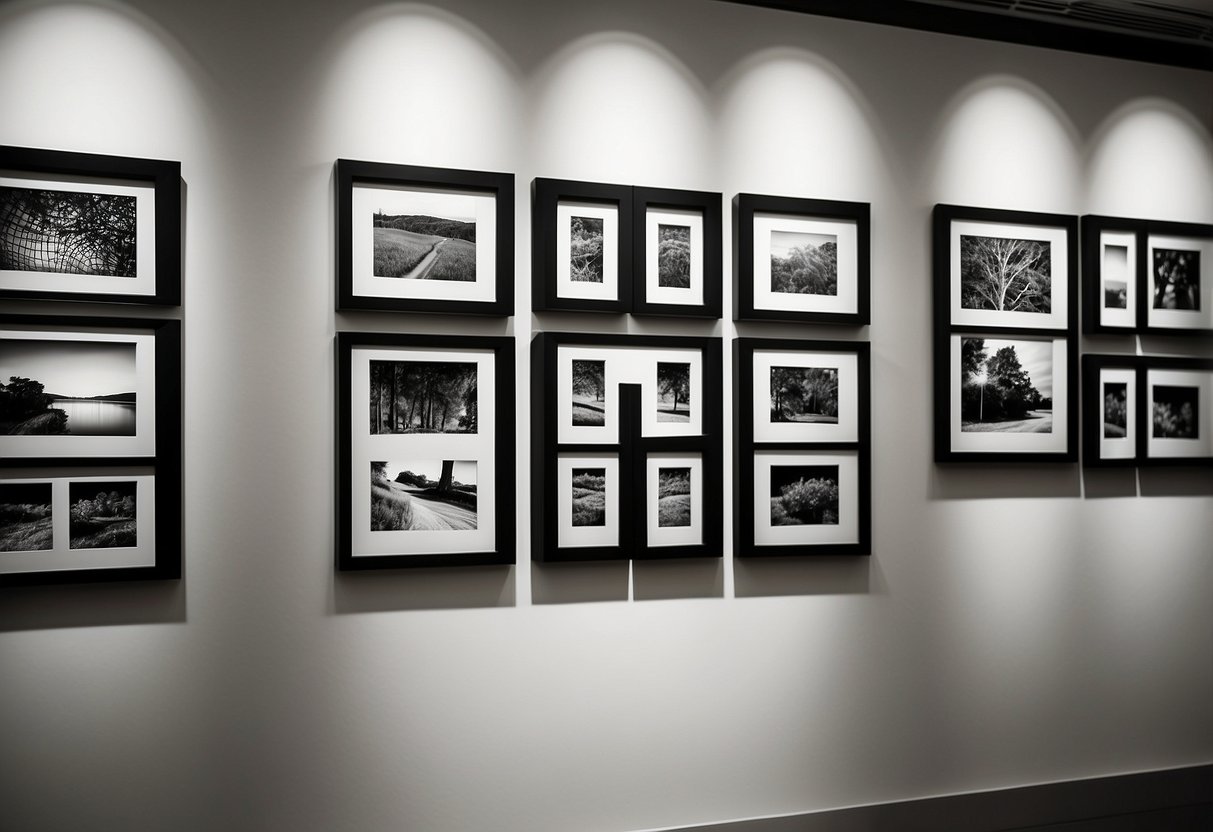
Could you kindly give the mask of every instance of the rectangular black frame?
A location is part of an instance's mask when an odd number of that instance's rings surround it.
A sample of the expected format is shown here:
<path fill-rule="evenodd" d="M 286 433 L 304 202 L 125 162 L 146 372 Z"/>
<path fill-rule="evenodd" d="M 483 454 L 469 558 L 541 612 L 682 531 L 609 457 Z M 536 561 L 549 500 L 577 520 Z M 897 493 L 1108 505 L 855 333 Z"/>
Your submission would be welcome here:
<path fill-rule="evenodd" d="M 336 309 L 341 310 L 375 310 L 501 316 L 511 316 L 514 310 L 514 174 L 338 159 L 335 164 L 336 210 Z M 461 189 L 491 193 L 495 200 L 496 244 L 495 257 L 495 300 L 479 301 L 439 298 L 391 298 L 355 294 L 353 267 L 353 189 L 356 184 Z"/>
<path fill-rule="evenodd" d="M 341 571 L 443 566 L 513 564 L 516 556 L 515 410 L 514 338 L 506 336 L 451 336 L 341 331 L 335 337 L 336 373 L 336 513 L 335 566 Z M 493 427 L 495 467 L 495 544 L 493 550 L 470 552 L 355 556 L 352 551 L 352 490 L 351 358 L 354 348 L 401 347 L 425 350 L 472 350 L 492 353 L 494 357 L 495 410 Z"/>
<path fill-rule="evenodd" d="M 848 555 L 871 555 L 871 446 L 870 343 L 863 341 L 845 341 L 753 338 L 743 337 L 734 340 L 734 422 L 738 433 L 734 452 L 735 501 L 734 555 L 741 557 Z M 855 451 L 858 463 L 858 541 L 854 543 L 776 545 L 755 545 L 754 478 L 753 456 L 760 451 L 810 452 L 815 451 Z M 835 352 L 855 355 L 857 360 L 858 404 L 857 420 L 858 436 L 856 441 L 832 441 L 756 442 L 751 396 L 754 382 L 754 354 L 760 350 L 775 350 L 789 352 Z"/>
<path fill-rule="evenodd" d="M 620 384 L 620 423 L 617 443 L 561 443 L 558 438 L 557 409 L 557 352 L 561 346 L 699 350 L 702 356 L 703 402 L 721 402 L 721 346 L 718 337 L 603 335 L 544 331 L 534 337 L 531 352 L 532 384 L 531 420 L 532 468 L 532 557 L 538 563 L 719 557 L 723 556 L 722 493 L 715 485 L 722 482 L 722 414 L 719 408 L 703 407 L 701 435 L 646 437 L 642 435 L 639 385 Z M 559 454 L 616 454 L 621 472 L 620 481 L 628 489 L 631 505 L 647 506 L 646 460 L 650 453 L 681 452 L 701 455 L 703 490 L 703 540 L 701 544 L 648 546 L 646 512 L 633 510 L 630 523 L 620 519 L 618 546 L 559 546 L 557 465 Z"/>
<path fill-rule="evenodd" d="M 870 323 L 871 265 L 870 240 L 871 232 L 870 203 L 740 193 L 733 199 L 733 227 L 735 243 L 733 253 L 734 278 L 733 289 L 734 321 L 776 321 L 864 326 Z M 855 222 L 857 227 L 856 310 L 852 313 L 768 309 L 754 308 L 754 217 L 756 213 L 769 213 L 815 219 Z"/>
<path fill-rule="evenodd" d="M 937 204 L 932 216 L 933 272 L 934 430 L 935 462 L 940 463 L 1002 462 L 1028 463 L 1075 462 L 1078 458 L 1079 403 L 1078 300 L 1078 216 Z M 950 403 L 951 386 L 956 380 L 951 377 L 949 344 L 953 335 L 1014 338 L 1064 338 L 1066 342 L 1066 447 L 1063 451 L 953 450 L 951 446 Z M 1044 226 L 1063 231 L 1066 239 L 1067 280 L 1064 288 L 1067 302 L 1065 327 L 1048 328 L 954 324 L 951 318 L 951 261 L 949 245 L 951 226 L 954 221 L 972 221 L 1014 225 Z"/>
<path fill-rule="evenodd" d="M 1169 370 L 1207 372 L 1213 379 L 1213 358 L 1200 358 L 1157 356 L 1150 356 L 1141 358 L 1138 370 L 1138 397 L 1137 408 L 1139 432 L 1137 439 L 1138 463 L 1141 467 L 1200 466 L 1213 466 L 1213 453 L 1206 456 L 1177 457 L 1171 456 L 1150 456 L 1149 443 L 1153 418 L 1148 392 L 1149 374 L 1156 370 Z M 1213 400 L 1205 404 L 1213 408 Z"/>
<path fill-rule="evenodd" d="M 638 315 L 654 315 L 719 319 L 722 311 L 722 193 L 646 187 L 634 187 L 633 192 L 633 286 L 632 313 Z M 650 208 L 701 211 L 703 215 L 703 303 L 699 305 L 687 305 L 661 302 L 649 299 L 646 289 L 646 263 L 647 259 L 646 232 L 647 213 Z"/>
<path fill-rule="evenodd" d="M 1119 369 L 1131 371 L 1135 380 L 1135 419 L 1140 417 L 1140 409 L 1136 406 L 1142 397 L 1141 382 L 1141 370 L 1146 359 L 1140 356 L 1125 354 L 1084 354 L 1081 359 L 1082 371 L 1082 399 L 1083 467 L 1131 467 L 1139 464 L 1142 450 L 1139 436 L 1132 437 L 1134 455 L 1129 457 L 1103 458 L 1100 453 L 1100 442 L 1103 430 L 1103 404 L 1100 386 L 1100 372 L 1104 369 Z"/>
<path fill-rule="evenodd" d="M 14 298 L 176 306 L 181 303 L 182 263 L 182 191 L 180 162 L 12 146 L 0 146 L 0 172 L 26 173 L 86 179 L 97 178 L 126 181 L 152 187 L 155 192 L 155 269 L 153 294 L 117 294 L 82 291 L 59 291 L 0 288 L 0 297 Z"/>
<path fill-rule="evenodd" d="M 97 332 L 124 330 L 145 330 L 154 336 L 156 398 L 155 402 L 156 446 L 154 456 L 86 458 L 73 457 L 1 458 L 0 463 L 6 474 L 18 469 L 31 478 L 69 478 L 75 476 L 92 476 L 118 470 L 150 469 L 155 479 L 155 560 L 154 565 L 0 574 L 0 587 L 11 586 L 144 580 L 179 579 L 182 572 L 182 440 L 181 321 L 174 319 L 20 315 L 1 315 L 0 325 Z"/>

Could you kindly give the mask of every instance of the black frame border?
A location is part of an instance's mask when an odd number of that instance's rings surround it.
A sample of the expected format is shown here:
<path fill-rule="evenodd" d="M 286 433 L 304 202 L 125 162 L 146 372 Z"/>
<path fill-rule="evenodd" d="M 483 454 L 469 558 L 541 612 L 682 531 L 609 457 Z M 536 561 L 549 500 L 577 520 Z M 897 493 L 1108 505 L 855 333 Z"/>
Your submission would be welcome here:
<path fill-rule="evenodd" d="M 1147 282 L 1145 245 L 1147 225 L 1146 221 L 1097 215 L 1084 215 L 1081 219 L 1082 329 L 1085 334 L 1128 335 L 1135 334 L 1142 326 L 1142 310 L 1145 302 L 1143 276 Z M 1100 235 L 1105 231 L 1133 233 L 1136 241 L 1136 254 L 1133 266 L 1136 298 L 1136 308 L 1133 312 L 1134 324 L 1129 326 L 1112 326 L 1101 323 L 1101 311 L 1103 307 L 1102 264 L 1100 245 Z"/>
<path fill-rule="evenodd" d="M 658 315 L 662 316 L 719 319 L 722 313 L 722 233 L 722 193 L 716 192 L 682 190 L 638 186 L 633 189 L 633 277 L 634 285 L 631 311 L 635 315 Z M 648 300 L 646 265 L 647 253 L 646 238 L 647 213 L 650 208 L 698 211 L 703 214 L 703 302 L 700 306 L 656 302 Z"/>
<path fill-rule="evenodd" d="M 1149 372 L 1156 370 L 1177 370 L 1213 373 L 1213 358 L 1167 357 L 1150 356 L 1139 359 L 1137 382 L 1139 393 L 1137 407 L 1138 426 L 1137 449 L 1138 465 L 1142 467 L 1204 467 L 1213 466 L 1213 454 L 1196 457 L 1169 457 L 1149 456 L 1148 449 L 1151 427 L 1153 423 L 1148 390 Z M 1213 408 L 1213 402 L 1208 402 L 1207 406 Z"/>
<path fill-rule="evenodd" d="M 1202 327 L 1184 327 L 1150 326 L 1149 316 L 1152 306 L 1153 264 L 1148 261 L 1148 247 L 1150 236 L 1169 236 L 1213 240 L 1213 224 L 1204 224 L 1148 220 L 1138 222 L 1143 226 L 1138 238 L 1138 244 L 1142 266 L 1139 272 L 1139 303 L 1137 313 L 1138 329 L 1140 333 L 1147 335 L 1207 336 L 1213 333 L 1213 325 Z M 1200 300 L 1207 306 L 1213 303 L 1213 297 L 1205 297 Z M 1213 273 L 1213 264 L 1205 264 L 1208 269 Z"/>
<path fill-rule="evenodd" d="M 1142 367 L 1146 359 L 1140 356 L 1125 354 L 1083 354 L 1082 359 L 1082 419 L 1083 467 L 1115 468 L 1132 467 L 1140 465 L 1143 450 L 1141 438 L 1143 431 L 1142 423 L 1138 421 L 1138 436 L 1133 437 L 1134 456 L 1122 458 L 1101 458 L 1099 447 L 1103 426 L 1103 410 L 1099 379 L 1101 369 L 1124 369 L 1133 371 L 1135 382 L 1134 418 L 1139 421 L 1141 416 L 1140 403 L 1144 396 L 1142 385 Z"/>

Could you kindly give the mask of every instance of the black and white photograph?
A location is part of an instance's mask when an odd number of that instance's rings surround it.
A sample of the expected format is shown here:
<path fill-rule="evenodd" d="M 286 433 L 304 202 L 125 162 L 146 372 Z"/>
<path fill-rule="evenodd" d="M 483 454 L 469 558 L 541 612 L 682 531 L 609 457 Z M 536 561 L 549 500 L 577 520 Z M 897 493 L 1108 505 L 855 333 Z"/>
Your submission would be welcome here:
<path fill-rule="evenodd" d="M 632 209 L 634 226 L 632 258 L 634 278 L 628 311 L 635 315 L 655 315 L 719 319 L 722 306 L 723 266 L 722 209 L 720 193 L 641 187 L 632 189 Z"/>
<path fill-rule="evenodd" d="M 685 527 L 692 525 L 692 488 L 690 467 L 660 467 L 658 471 L 658 527 Z"/>
<path fill-rule="evenodd" d="M 606 361 L 593 359 L 573 359 L 571 363 L 572 369 L 572 425 L 596 427 L 605 425 L 606 417 L 606 400 L 607 394 L 605 380 Z"/>
<path fill-rule="evenodd" d="M 52 488 L 51 482 L 0 482 L 0 553 L 49 550 L 53 545 Z"/>
<path fill-rule="evenodd" d="M 101 436 L 135 436 L 138 380 L 136 368 L 136 346 L 133 342 L 2 337 L 0 341 L 0 434 L 27 436 L 44 435 Z"/>
<path fill-rule="evenodd" d="M 775 423 L 810 423 L 837 424 L 839 420 L 839 370 L 834 367 L 770 366 L 770 422 Z"/>
<path fill-rule="evenodd" d="M 1152 388 L 1152 437 L 1164 439 L 1200 439 L 1200 387 L 1189 386 L 1154 384 Z"/>
<path fill-rule="evenodd" d="M 1048 240 L 1025 239 L 961 234 L 960 241 L 961 308 L 998 312 L 1047 314 L 1053 311 L 1052 248 Z"/>
<path fill-rule="evenodd" d="M 1128 245 L 1104 244 L 1101 268 L 1103 309 L 1128 309 L 1129 286 L 1132 273 Z"/>
<path fill-rule="evenodd" d="M 477 463 L 473 460 L 415 459 L 391 461 L 374 461 L 370 463 L 371 484 L 370 531 L 464 531 L 478 529 L 477 478 Z"/>
<path fill-rule="evenodd" d="M 570 218 L 569 264 L 569 280 L 578 283 L 602 284 L 604 280 L 604 218 L 575 215 Z"/>
<path fill-rule="evenodd" d="M 689 422 L 691 418 L 691 365 L 687 363 L 657 361 L 656 366 L 657 404 L 656 419 L 660 422 Z"/>
<path fill-rule="evenodd" d="M 1140 357 L 1132 355 L 1104 355 L 1088 353 L 1082 356 L 1082 463 L 1088 467 L 1123 467 L 1135 465 L 1138 457 L 1139 422 L 1137 390 Z"/>
<path fill-rule="evenodd" d="M 405 192 L 384 190 L 380 193 L 396 196 L 394 205 L 379 208 L 373 215 L 373 273 L 376 277 L 418 280 L 436 280 L 470 282 L 476 280 L 476 206 L 470 196 L 417 191 Z"/>
<path fill-rule="evenodd" d="M 0 186 L 0 270 L 5 270 L 132 278 L 137 277 L 137 201 L 134 196 L 86 191 Z"/>
<path fill-rule="evenodd" d="M 1128 422 L 1128 382 L 1104 382 L 1103 387 L 1103 437 L 1108 438 L 1123 438 L 1127 436 Z"/>
<path fill-rule="evenodd" d="M 607 483 L 607 469 L 602 467 L 572 467 L 571 524 L 575 527 L 602 527 L 606 525 Z"/>
<path fill-rule="evenodd" d="M 370 360 L 370 431 L 371 435 L 386 434 L 447 433 L 472 434 L 478 433 L 477 363 L 461 361 L 404 361 Z"/>
<path fill-rule="evenodd" d="M 666 223 L 658 223 L 658 286 L 664 288 L 687 289 L 691 288 L 691 260 L 692 256 L 691 229 L 689 225 Z"/>
<path fill-rule="evenodd" d="M 1051 341 L 1022 339 L 1010 340 L 961 336 L 961 432 L 1048 433 L 1053 432 L 1053 372 L 1054 350 Z"/>
<path fill-rule="evenodd" d="M 814 233 L 776 229 L 770 232 L 770 288 L 773 293 L 788 294 L 838 296 L 838 236 L 834 234 Z"/>
<path fill-rule="evenodd" d="M 137 520 L 137 482 L 132 480 L 102 481 L 89 480 L 69 483 L 69 507 L 70 549 L 131 548 L 138 545 Z"/>
<path fill-rule="evenodd" d="M 1186 249 L 1154 247 L 1152 253 L 1153 292 L 1152 305 L 1154 309 L 1189 311 L 1201 311 L 1201 251 L 1196 249 Z"/>
<path fill-rule="evenodd" d="M 839 521 L 839 465 L 792 465 L 772 465 L 770 471 L 770 522 L 772 526 L 820 525 L 837 525 Z"/>

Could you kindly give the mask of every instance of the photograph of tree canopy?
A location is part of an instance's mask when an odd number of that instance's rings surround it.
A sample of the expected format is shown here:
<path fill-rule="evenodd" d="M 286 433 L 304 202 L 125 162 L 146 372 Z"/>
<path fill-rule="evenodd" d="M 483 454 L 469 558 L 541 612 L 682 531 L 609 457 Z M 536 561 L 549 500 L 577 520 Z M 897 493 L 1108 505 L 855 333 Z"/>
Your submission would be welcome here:
<path fill-rule="evenodd" d="M 969 235 L 960 235 L 961 306 L 966 309 L 1047 314 L 1052 311 L 1051 245 L 1048 241 Z"/>
<path fill-rule="evenodd" d="M 1053 344 L 1046 340 L 1001 340 L 964 336 L 961 340 L 961 431 L 966 432 L 1049 433 L 1053 431 Z"/>
<path fill-rule="evenodd" d="M 70 538 L 69 549 L 133 547 L 137 545 L 137 482 L 129 480 L 108 482 L 86 481 L 69 483 Z"/>
<path fill-rule="evenodd" d="M 107 341 L 72 341 L 53 339 L 2 338 L 0 342 L 0 379 L 8 379 L 0 384 L 0 434 L 21 435 L 133 436 L 136 432 L 136 348 L 134 343 Z"/>
<path fill-rule="evenodd" d="M 605 426 L 605 360 L 593 360 L 573 359 L 572 364 L 572 424 L 576 426 Z"/>
<path fill-rule="evenodd" d="M 783 293 L 837 296 L 838 292 L 837 235 L 772 230 L 770 240 L 770 257 L 771 291 Z"/>
<path fill-rule="evenodd" d="M 839 521 L 839 467 L 835 465 L 772 465 L 771 470 L 771 499 L 770 520 L 772 526 L 805 525 L 837 525 Z"/>
<path fill-rule="evenodd" d="M 1200 251 L 1165 248 L 1153 248 L 1154 287 L 1153 307 L 1157 309 L 1197 311 L 1201 309 L 1200 286 Z"/>
<path fill-rule="evenodd" d="M 570 221 L 570 280 L 578 282 L 604 283 L 604 220 L 600 217 L 571 216 Z"/>
<path fill-rule="evenodd" d="M 1127 382 L 1105 382 L 1103 386 L 1104 392 L 1104 399 L 1103 435 L 1107 438 L 1121 438 L 1127 436 Z"/>
<path fill-rule="evenodd" d="M 658 472 L 658 527 L 683 527 L 690 526 L 692 521 L 691 494 L 691 469 L 687 467 L 661 467 Z"/>
<path fill-rule="evenodd" d="M 131 278 L 136 277 L 136 228 L 137 202 L 135 196 L 15 187 L 0 187 L 0 269 Z"/>
<path fill-rule="evenodd" d="M 473 362 L 453 361 L 402 361 L 370 360 L 370 434 L 450 433 L 478 433 L 477 363 Z"/>
<path fill-rule="evenodd" d="M 834 368 L 771 366 L 770 376 L 770 419 L 772 423 L 787 422 L 838 424 L 838 370 Z"/>
<path fill-rule="evenodd" d="M 460 460 L 409 460 L 405 461 L 374 461 L 370 463 L 371 477 L 370 531 L 452 530 L 475 530 L 478 526 L 477 501 L 477 462 Z"/>
<path fill-rule="evenodd" d="M 572 476 L 572 527 L 592 526 L 605 526 L 606 490 L 606 468 L 573 468 L 571 472 Z"/>
<path fill-rule="evenodd" d="M 1107 244 L 1103 246 L 1103 259 L 1101 271 L 1103 286 L 1104 309 L 1127 309 L 1127 304 L 1130 267 L 1128 256 L 1128 246 Z"/>
<path fill-rule="evenodd" d="M 656 374 L 657 386 L 657 422 L 689 422 L 691 398 L 690 383 L 690 364 L 681 362 L 657 362 Z"/>
<path fill-rule="evenodd" d="M 53 541 L 52 502 L 52 484 L 48 482 L 36 483 L 0 483 L 0 552 L 36 551 L 52 549 Z"/>
<path fill-rule="evenodd" d="M 658 227 L 658 287 L 691 288 L 691 226 L 660 223 Z"/>
<path fill-rule="evenodd" d="M 1199 439 L 1199 388 L 1190 386 L 1168 385 L 1154 385 L 1152 391 L 1153 437 L 1158 438 L 1183 439 Z"/>
<path fill-rule="evenodd" d="M 398 204 L 389 211 L 378 209 L 373 215 L 373 273 L 375 277 L 472 282 L 476 280 L 476 233 L 475 204 L 469 196 L 424 192 L 385 191 L 384 199 L 391 195 Z"/>

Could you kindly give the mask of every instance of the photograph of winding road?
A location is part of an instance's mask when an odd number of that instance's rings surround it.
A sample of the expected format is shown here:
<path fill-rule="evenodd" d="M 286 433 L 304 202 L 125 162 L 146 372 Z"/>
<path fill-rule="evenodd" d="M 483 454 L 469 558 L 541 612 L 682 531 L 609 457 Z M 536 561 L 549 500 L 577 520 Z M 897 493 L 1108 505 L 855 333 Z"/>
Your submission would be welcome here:
<path fill-rule="evenodd" d="M 21 435 L 133 436 L 136 432 L 136 348 L 134 343 L 40 339 L 0 338 L 0 392 L 0 434 Z"/>
<path fill-rule="evenodd" d="M 477 462 L 460 460 L 409 460 L 405 461 L 371 461 L 371 478 L 370 531 L 453 530 L 474 530 L 478 528 L 477 500 Z"/>
<path fill-rule="evenodd" d="M 470 282 L 476 281 L 476 208 L 472 197 L 460 194 L 417 191 L 384 191 L 380 200 L 385 203 L 373 214 L 373 273 L 375 277 Z"/>
<path fill-rule="evenodd" d="M 1051 433 L 1053 428 L 1053 343 L 1049 340 L 1003 340 L 969 337 L 962 337 L 961 342 L 961 432 Z"/>

